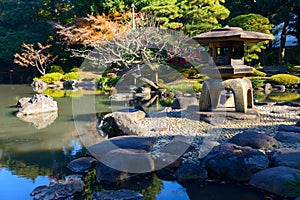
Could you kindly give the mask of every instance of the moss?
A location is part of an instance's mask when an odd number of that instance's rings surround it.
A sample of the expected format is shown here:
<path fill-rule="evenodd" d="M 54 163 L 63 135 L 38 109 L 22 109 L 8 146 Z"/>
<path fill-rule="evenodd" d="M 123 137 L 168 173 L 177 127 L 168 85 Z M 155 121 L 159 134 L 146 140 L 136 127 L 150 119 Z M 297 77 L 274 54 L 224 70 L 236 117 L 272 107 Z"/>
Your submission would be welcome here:
<path fill-rule="evenodd" d="M 292 86 L 297 84 L 298 82 L 299 84 L 300 78 L 298 76 L 287 74 L 276 74 L 278 75 L 274 75 L 270 77 L 269 81 L 272 82 L 276 83 L 277 84 L 288 86 Z"/>

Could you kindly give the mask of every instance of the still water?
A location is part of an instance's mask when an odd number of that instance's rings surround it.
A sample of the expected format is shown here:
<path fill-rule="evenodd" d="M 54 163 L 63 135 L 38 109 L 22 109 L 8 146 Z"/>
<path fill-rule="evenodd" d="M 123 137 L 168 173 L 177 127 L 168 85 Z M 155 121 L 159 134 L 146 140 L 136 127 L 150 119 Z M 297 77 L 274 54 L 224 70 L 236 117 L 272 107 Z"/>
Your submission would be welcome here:
<path fill-rule="evenodd" d="M 29 97 L 34 94 L 30 86 L 24 85 L 0 85 L 1 100 L 0 107 L 0 200 L 27 200 L 32 199 L 29 194 L 37 186 L 48 184 L 51 179 L 59 179 L 71 173 L 66 167 L 68 162 L 85 154 L 85 147 L 90 141 L 86 140 L 84 136 L 79 136 L 80 129 L 79 124 L 88 124 L 87 120 L 96 118 L 95 111 L 100 112 L 108 112 L 112 110 L 108 97 L 96 96 L 94 100 L 98 105 L 101 100 L 102 107 L 85 108 L 84 101 L 77 102 L 75 110 L 78 111 L 75 117 L 72 98 L 67 95 L 64 97 L 56 98 L 59 108 L 58 116 L 54 117 L 52 124 L 48 119 L 49 125 L 45 127 L 31 122 L 22 121 L 14 115 L 17 109 L 14 105 L 20 97 Z M 140 191 L 146 196 L 146 199 L 161 199 L 183 200 L 187 199 L 220 200 L 226 199 L 237 200 L 257 200 L 270 199 L 264 194 L 242 185 L 207 183 L 203 184 L 195 183 L 182 186 L 176 182 L 168 181 L 163 181 L 154 176 L 152 183 Z M 99 191 L 104 188 L 95 182 L 88 184 L 84 195 L 79 196 L 75 199 L 90 199 L 93 192 Z M 75 127 L 74 118 L 79 122 Z M 93 172 L 89 175 L 93 180 Z M 92 139 L 94 143 L 97 140 Z"/>

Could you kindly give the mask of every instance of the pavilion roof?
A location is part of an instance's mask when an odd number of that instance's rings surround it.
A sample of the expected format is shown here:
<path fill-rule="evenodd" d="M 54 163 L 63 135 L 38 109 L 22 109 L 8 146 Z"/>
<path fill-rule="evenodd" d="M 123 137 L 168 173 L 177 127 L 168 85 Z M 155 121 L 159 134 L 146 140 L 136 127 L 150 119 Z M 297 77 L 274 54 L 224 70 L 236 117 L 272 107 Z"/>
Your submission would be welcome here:
<path fill-rule="evenodd" d="M 201 34 L 192 38 L 201 44 L 208 44 L 212 42 L 231 41 L 242 41 L 246 43 L 256 43 L 268 40 L 272 40 L 275 38 L 271 35 L 252 31 L 246 31 L 241 28 L 237 27 L 230 27 L 226 26 L 222 28 L 213 29 L 212 31 Z"/>

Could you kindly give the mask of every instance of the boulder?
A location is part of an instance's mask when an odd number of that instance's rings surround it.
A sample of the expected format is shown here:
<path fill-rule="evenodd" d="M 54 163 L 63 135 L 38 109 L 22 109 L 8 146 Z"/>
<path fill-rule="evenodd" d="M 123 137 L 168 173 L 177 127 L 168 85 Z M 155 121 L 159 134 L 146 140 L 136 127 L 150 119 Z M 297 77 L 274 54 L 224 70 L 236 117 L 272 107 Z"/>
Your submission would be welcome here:
<path fill-rule="evenodd" d="M 174 109 L 185 109 L 190 105 L 198 105 L 198 101 L 197 101 L 196 97 L 177 97 L 173 102 L 171 107 Z"/>
<path fill-rule="evenodd" d="M 16 106 L 17 107 L 22 107 L 32 98 L 30 97 L 22 97 L 24 98 L 20 98 L 17 103 Z"/>
<path fill-rule="evenodd" d="M 207 179 L 208 178 L 208 174 L 205 168 L 200 165 L 201 164 L 188 163 L 184 163 L 179 166 L 179 168 L 175 171 L 174 175 L 177 181 L 180 182 L 184 182 L 199 181 L 203 181 Z"/>
<path fill-rule="evenodd" d="M 250 179 L 253 174 L 259 171 L 268 167 L 269 163 L 268 157 L 263 153 L 259 150 L 253 149 L 250 147 L 243 147 L 230 143 L 224 143 L 220 145 L 215 147 L 214 147 L 210 153 L 203 159 L 203 165 L 207 170 L 218 174 L 218 175 L 238 181 L 246 181 Z"/>
<path fill-rule="evenodd" d="M 280 125 L 279 124 L 278 131 L 291 132 L 295 132 L 300 133 L 300 127 L 296 126 L 286 125 Z"/>
<path fill-rule="evenodd" d="M 49 185 L 40 186 L 36 188 L 32 191 L 30 195 L 33 196 L 33 200 L 49 200 L 64 199 L 68 199 L 72 197 L 75 193 L 83 192 L 85 185 L 83 181 L 82 180 L 82 176 L 80 175 L 68 175 L 70 176 L 66 176 L 64 179 L 54 182 L 50 183 Z"/>
<path fill-rule="evenodd" d="M 277 166 L 284 166 L 293 168 L 300 169 L 300 150 L 290 149 L 278 149 L 273 151 L 269 154 L 269 157 L 272 165 Z"/>
<path fill-rule="evenodd" d="M 48 87 L 46 83 L 41 80 L 37 79 L 39 80 L 36 80 L 31 83 L 31 87 L 34 89 L 32 90 L 38 93 L 41 93 Z"/>
<path fill-rule="evenodd" d="M 154 171 L 155 165 L 154 167 L 154 162 L 149 153 L 145 151 L 141 150 L 127 149 L 117 149 L 107 153 L 100 158 L 97 159 L 101 162 L 96 165 L 96 174 L 98 182 L 107 184 L 111 184 L 126 180 L 138 174 L 143 174 Z"/>
<path fill-rule="evenodd" d="M 39 94 L 35 94 L 32 98 L 19 109 L 17 113 L 17 116 L 28 115 L 40 114 L 41 113 L 55 112 L 58 110 L 57 103 L 57 102 L 53 100 L 53 98 L 47 95 Z"/>
<path fill-rule="evenodd" d="M 96 159 L 89 157 L 82 157 L 71 161 L 67 166 L 71 171 L 78 173 L 82 173 L 87 172 L 91 170 L 92 170 L 95 165 L 97 161 Z"/>
<path fill-rule="evenodd" d="M 123 190 L 113 191 L 107 191 L 94 193 L 92 196 L 93 200 L 140 200 L 144 199 L 144 196 L 142 194 L 132 190 L 121 189 Z"/>
<path fill-rule="evenodd" d="M 91 146 L 87 148 L 91 155 L 97 159 L 97 158 L 101 158 L 104 154 L 113 150 L 120 149 L 134 149 L 139 150 L 150 151 L 154 144 L 156 143 L 157 139 L 156 137 L 148 137 L 128 136 L 120 136 L 122 137 L 117 137 L 106 140 L 103 141 L 97 144 Z"/>
<path fill-rule="evenodd" d="M 100 129 L 107 135 L 110 137 L 120 136 L 127 135 L 143 135 L 146 131 L 147 133 L 147 127 L 142 126 L 139 120 L 143 119 L 146 115 L 145 112 L 136 109 L 132 109 L 132 110 L 121 111 L 115 112 L 105 115 L 103 119 L 99 124 Z"/>
<path fill-rule="evenodd" d="M 296 197 L 300 195 L 298 189 L 298 195 L 294 188 L 291 187 L 291 183 L 295 181 L 300 180 L 300 175 L 299 170 L 292 168 L 283 166 L 279 166 L 277 167 L 269 168 L 256 173 L 251 177 L 250 184 L 251 185 L 255 187 L 266 191 L 271 192 L 284 197 Z"/>
<path fill-rule="evenodd" d="M 273 147 L 273 146 L 278 144 L 278 141 L 277 141 L 272 137 L 262 133 L 246 131 L 236 135 L 235 136 L 228 140 L 228 142 L 241 146 L 249 146 L 253 148 L 258 149 L 264 148 L 264 149 Z"/>
<path fill-rule="evenodd" d="M 288 143 L 299 143 L 300 141 L 300 133 L 296 132 L 279 131 L 278 131 L 275 136 L 274 138 L 281 142 Z"/>

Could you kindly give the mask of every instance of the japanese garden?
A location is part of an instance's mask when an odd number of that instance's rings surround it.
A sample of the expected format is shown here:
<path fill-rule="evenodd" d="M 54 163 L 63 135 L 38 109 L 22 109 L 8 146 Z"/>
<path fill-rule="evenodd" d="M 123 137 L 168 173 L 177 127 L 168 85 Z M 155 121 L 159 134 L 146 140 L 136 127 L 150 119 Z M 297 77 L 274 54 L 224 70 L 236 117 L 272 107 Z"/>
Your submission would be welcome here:
<path fill-rule="evenodd" d="M 184 200 L 227 200 L 300 200 L 300 0 L 139 0 L 92 0 L 88 1 L 70 0 L 0 0 L 0 84 L 1 92 L 0 111 L 0 200 L 55 200 L 59 199 L 92 200 L 157 200 L 165 199 Z"/>

